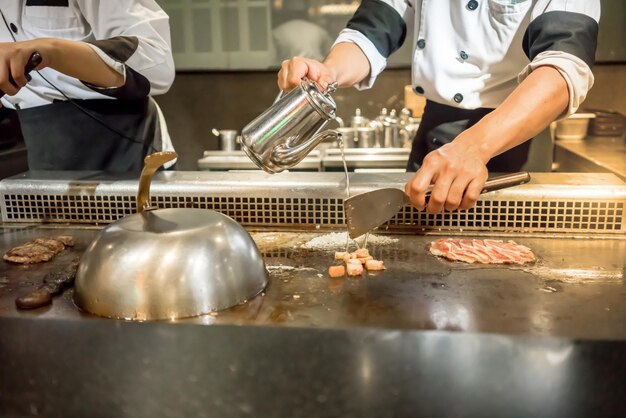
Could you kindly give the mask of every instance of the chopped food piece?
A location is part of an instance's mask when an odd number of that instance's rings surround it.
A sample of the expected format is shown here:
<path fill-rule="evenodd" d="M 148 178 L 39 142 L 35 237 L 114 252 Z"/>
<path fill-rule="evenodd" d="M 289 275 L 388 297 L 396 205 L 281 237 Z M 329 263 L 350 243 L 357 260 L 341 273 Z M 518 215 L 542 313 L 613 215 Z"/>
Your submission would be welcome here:
<path fill-rule="evenodd" d="M 370 259 L 365 262 L 365 268 L 369 271 L 377 271 L 384 270 L 386 269 L 383 263 L 383 261 Z"/>
<path fill-rule="evenodd" d="M 328 272 L 330 277 L 334 278 L 338 277 L 342 277 L 345 276 L 346 271 L 345 267 L 341 265 L 336 265 L 338 266 L 333 266 L 329 267 L 329 271 Z"/>
<path fill-rule="evenodd" d="M 351 258 L 351 259 L 346 260 L 346 264 L 349 265 L 362 265 L 362 264 L 360 260 L 355 258 Z"/>
<path fill-rule="evenodd" d="M 347 264 L 347 274 L 350 276 L 357 276 L 362 274 L 364 270 L 362 264 L 358 263 L 359 264 L 353 263 L 351 263 Z"/>
<path fill-rule="evenodd" d="M 369 256 L 370 256 L 369 252 L 367 248 L 358 248 L 354 253 L 355 257 L 358 258 L 365 258 Z"/>
<path fill-rule="evenodd" d="M 344 260 L 347 255 L 349 259 L 350 258 L 350 254 L 346 252 L 335 252 L 335 260 Z"/>
<path fill-rule="evenodd" d="M 367 260 L 372 260 L 373 258 L 372 256 L 367 256 L 369 257 L 360 258 L 356 258 L 362 263 L 360 264 L 365 264 Z"/>
<path fill-rule="evenodd" d="M 487 239 L 483 240 L 471 239 L 454 239 L 449 238 L 437 240 L 431 243 L 430 248 L 430 252 L 434 255 L 446 258 L 450 260 L 461 261 L 468 263 L 499 264 L 523 264 L 535 261 L 536 259 L 530 248 L 516 243 L 512 241 L 505 242 L 500 240 Z"/>
<path fill-rule="evenodd" d="M 8 261 L 16 263 L 27 264 L 33 264 L 48 261 L 64 249 L 66 245 L 73 246 L 73 238 L 69 236 L 62 236 L 54 238 L 38 238 L 19 246 L 9 250 L 4 254 L 3 258 Z"/>

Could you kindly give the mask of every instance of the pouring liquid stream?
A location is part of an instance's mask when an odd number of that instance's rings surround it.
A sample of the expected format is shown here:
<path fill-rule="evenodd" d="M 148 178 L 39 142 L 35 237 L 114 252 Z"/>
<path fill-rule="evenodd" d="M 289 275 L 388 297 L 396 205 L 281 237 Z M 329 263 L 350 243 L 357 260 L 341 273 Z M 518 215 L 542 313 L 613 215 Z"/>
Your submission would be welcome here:
<path fill-rule="evenodd" d="M 350 198 L 351 195 L 350 190 L 349 174 L 346 161 L 345 154 L 345 142 L 342 135 L 339 135 L 339 143 L 341 152 L 341 156 L 345 175 L 346 181 L 346 199 Z M 349 251 L 350 241 L 349 232 L 350 231 L 346 230 L 346 243 L 345 252 L 348 253 Z M 362 248 L 368 248 L 367 247 L 367 243 L 370 232 L 366 233 Z M 357 249 L 361 247 L 357 241 L 355 241 Z"/>

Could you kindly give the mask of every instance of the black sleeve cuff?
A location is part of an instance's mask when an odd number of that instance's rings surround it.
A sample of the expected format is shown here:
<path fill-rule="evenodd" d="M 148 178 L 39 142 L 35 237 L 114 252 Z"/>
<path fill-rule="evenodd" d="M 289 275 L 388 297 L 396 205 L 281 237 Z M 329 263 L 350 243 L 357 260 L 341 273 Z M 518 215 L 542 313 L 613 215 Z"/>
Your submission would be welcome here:
<path fill-rule="evenodd" d="M 523 46 L 524 51 L 531 61 L 539 54 L 546 51 L 559 51 L 571 54 L 581 59 L 591 68 L 595 62 L 595 56 L 599 25 L 594 19 L 584 14 L 564 11 L 553 11 L 543 14 L 530 23 L 524 35 Z"/>
<path fill-rule="evenodd" d="M 112 38 L 87 42 L 97 47 L 114 60 L 124 63 L 135 53 L 138 48 L 139 42 L 137 37 L 131 36 L 120 36 Z"/>
<path fill-rule="evenodd" d="M 131 68 L 125 65 L 126 76 L 124 85 L 116 88 L 102 88 L 83 81 L 83 84 L 93 90 L 101 94 L 119 99 L 131 100 L 143 98 L 147 97 L 150 93 L 151 87 L 149 80 L 145 77 Z"/>
<path fill-rule="evenodd" d="M 125 84 L 117 88 L 102 88 L 86 82 L 82 83 L 96 92 L 104 95 L 117 98 L 130 100 L 143 98 L 149 95 L 151 88 L 149 80 L 145 77 L 125 64 Z M 124 37 L 120 36 L 107 39 L 88 42 L 97 47 L 108 56 L 117 62 L 124 63 L 135 53 L 138 48 L 138 39 L 135 37 Z"/>
<path fill-rule="evenodd" d="M 346 27 L 360 32 L 370 40 L 381 54 L 386 58 L 401 47 L 405 41 L 407 30 L 406 24 L 398 12 L 390 5 L 379 0 L 363 0 L 361 4 L 354 15 L 348 23 Z"/>

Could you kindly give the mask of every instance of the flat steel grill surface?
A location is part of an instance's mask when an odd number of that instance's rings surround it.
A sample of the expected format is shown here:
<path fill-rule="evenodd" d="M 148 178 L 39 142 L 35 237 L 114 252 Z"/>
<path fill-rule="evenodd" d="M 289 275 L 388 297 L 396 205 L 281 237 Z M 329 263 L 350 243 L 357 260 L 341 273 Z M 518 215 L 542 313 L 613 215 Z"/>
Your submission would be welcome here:
<path fill-rule="evenodd" d="M 407 206 L 382 228 L 391 231 L 406 232 L 460 231 L 508 233 L 622 235 L 626 232 L 626 184 L 611 174 L 561 174 L 544 173 L 533 175 L 533 181 L 529 184 L 484 195 L 473 210 L 432 215 Z M 198 208 L 211 209 L 226 214 L 245 226 L 302 229 L 335 229 L 344 225 L 343 199 L 345 195 L 345 177 L 340 173 L 285 173 L 274 176 L 256 173 L 167 172 L 158 174 L 153 183 L 152 202 L 159 208 Z M 107 224 L 134 212 L 137 181 L 108 178 L 98 173 L 29 173 L 0 182 L 2 218 L 4 222 L 27 222 Z M 355 194 L 381 187 L 403 187 L 410 174 L 361 174 L 351 174 L 351 192 Z"/>
<path fill-rule="evenodd" d="M 251 232 L 270 272 L 270 284 L 265 292 L 243 305 L 211 315 L 175 321 L 181 323 L 266 326 L 311 327 L 319 329 L 366 327 L 393 329 L 429 329 L 577 338 L 626 339 L 625 266 L 626 239 L 578 239 L 532 236 L 516 237 L 516 241 L 533 249 L 539 261 L 526 266 L 470 265 L 439 259 L 429 254 L 428 245 L 435 237 L 416 234 L 402 234 L 385 236 L 392 241 L 383 244 L 372 239 L 369 246 L 374 257 L 384 260 L 387 270 L 352 278 L 329 279 L 327 272 L 328 266 L 334 263 L 334 251 L 344 248 L 344 240 L 324 240 L 324 245 L 306 246 L 312 241 L 328 235 L 322 232 L 290 232 L 263 231 Z M 0 229 L 0 253 L 34 238 L 61 235 L 72 235 L 77 243 L 47 263 L 23 266 L 0 261 L 0 318 L 31 315 L 41 319 L 89 320 L 95 317 L 79 311 L 73 303 L 71 289 L 55 299 L 51 307 L 31 312 L 17 311 L 14 298 L 36 288 L 47 273 L 62 270 L 84 251 L 100 231 L 99 227 L 75 225 L 41 225 L 15 224 Z"/>

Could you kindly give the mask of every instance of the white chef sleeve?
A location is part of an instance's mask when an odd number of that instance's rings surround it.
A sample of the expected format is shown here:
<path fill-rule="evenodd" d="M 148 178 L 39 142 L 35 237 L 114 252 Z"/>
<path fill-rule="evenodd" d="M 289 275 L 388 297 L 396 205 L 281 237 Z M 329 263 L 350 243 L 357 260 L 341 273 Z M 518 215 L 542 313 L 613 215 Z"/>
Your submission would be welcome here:
<path fill-rule="evenodd" d="M 567 110 L 559 117 L 565 117 L 575 112 L 585 99 L 594 82 L 594 78 L 591 68 L 595 61 L 595 53 L 597 44 L 598 24 L 600 17 L 600 0 L 538 0 L 533 7 L 530 23 L 524 35 L 523 48 L 531 63 L 519 74 L 519 82 L 523 81 L 533 70 L 541 66 L 551 66 L 557 69 L 566 80 L 569 92 L 569 104 Z"/>
<path fill-rule="evenodd" d="M 131 99 L 166 93 L 173 82 L 175 75 L 174 63 L 171 48 L 171 42 L 168 16 L 157 4 L 155 0 L 76 0 L 85 19 L 91 27 L 96 40 L 89 43 L 93 50 L 112 68 L 124 75 L 125 81 L 123 86 L 116 88 L 100 88 L 84 83 L 90 87 L 95 89 L 100 93 L 114 97 Z"/>
<path fill-rule="evenodd" d="M 359 89 L 371 88 L 377 77 L 385 68 L 389 56 L 403 45 L 407 32 L 407 26 L 413 24 L 414 8 L 413 1 L 399 0 L 363 0 L 353 17 L 349 21 L 346 28 L 340 34 L 335 43 L 348 42 L 356 44 L 364 53 L 370 63 L 370 75 L 355 87 Z"/>

